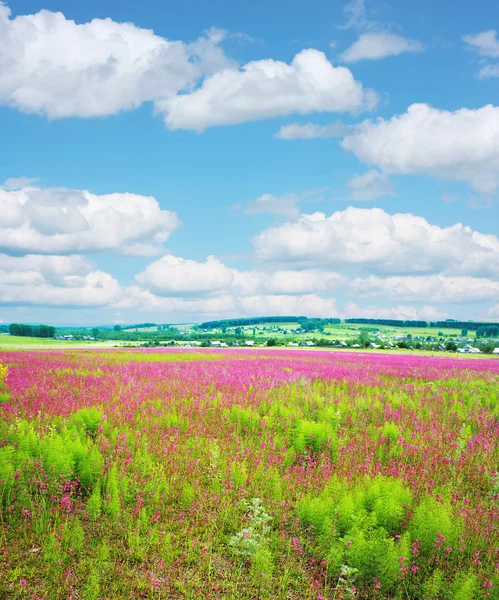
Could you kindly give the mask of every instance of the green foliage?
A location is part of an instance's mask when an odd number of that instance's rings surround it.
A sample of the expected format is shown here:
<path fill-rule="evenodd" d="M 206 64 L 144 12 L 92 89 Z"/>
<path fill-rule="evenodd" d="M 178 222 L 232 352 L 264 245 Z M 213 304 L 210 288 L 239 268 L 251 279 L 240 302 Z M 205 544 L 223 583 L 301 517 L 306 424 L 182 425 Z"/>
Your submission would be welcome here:
<path fill-rule="evenodd" d="M 360 523 L 349 533 L 347 541 L 351 544 L 346 553 L 348 564 L 359 571 L 359 579 L 365 584 L 370 584 L 375 577 L 380 581 L 382 588 L 386 590 L 392 589 L 397 580 L 399 569 L 398 554 L 394 539 L 389 536 L 384 528 L 377 526 L 375 519 L 370 519 L 366 522 Z"/>
<path fill-rule="evenodd" d="M 313 526 L 323 556 L 328 559 L 330 575 L 338 575 L 340 569 L 345 563 L 358 570 L 358 579 L 368 584 L 375 576 L 385 588 L 390 589 L 395 585 L 399 571 L 399 557 L 409 555 L 410 541 L 407 534 L 402 535 L 396 542 L 394 536 L 402 532 L 402 526 L 406 513 L 412 502 L 412 494 L 399 480 L 388 477 L 379 476 L 374 478 L 365 478 L 355 485 L 349 485 L 338 479 L 333 479 L 318 497 L 307 497 L 301 503 L 299 513 L 300 518 L 305 525 Z"/>
<path fill-rule="evenodd" d="M 102 410 L 92 407 L 90 408 L 83 408 L 70 416 L 69 423 L 82 427 L 91 437 L 95 437 L 99 426 L 101 422 L 103 414 Z"/>
<path fill-rule="evenodd" d="M 106 493 L 106 503 L 105 510 L 108 516 L 114 519 L 118 518 L 121 511 L 121 506 L 120 493 L 118 481 L 118 474 L 116 466 L 113 464 L 107 478 Z"/>
<path fill-rule="evenodd" d="M 421 553 L 428 556 L 433 551 L 436 539 L 438 534 L 443 535 L 446 541 L 446 545 L 455 549 L 460 531 L 460 522 L 454 514 L 450 503 L 446 502 L 442 503 L 430 496 L 426 496 L 415 510 L 409 526 L 409 530 L 413 538 L 419 540 L 421 547 Z"/>
<path fill-rule="evenodd" d="M 254 578 L 258 581 L 262 580 L 262 575 L 267 578 L 273 574 L 274 570 L 274 559 L 271 551 L 268 545 L 260 543 L 257 547 L 255 552 L 252 556 L 251 561 L 251 571 Z"/>
<path fill-rule="evenodd" d="M 422 597 L 426 600 L 436 600 L 441 597 L 441 593 L 443 592 L 444 588 L 444 580 L 442 571 L 439 569 L 435 569 L 430 577 L 428 577 L 424 584 L 422 588 Z"/>
<path fill-rule="evenodd" d="M 101 591 L 99 577 L 99 570 L 97 564 L 91 563 L 89 571 L 86 582 L 84 586 L 84 596 L 85 600 L 99 600 L 101 596 Z"/>
<path fill-rule="evenodd" d="M 396 443 L 400 435 L 400 431 L 396 424 L 392 422 L 386 422 L 382 432 L 382 436 L 386 438 L 389 442 Z"/>
<path fill-rule="evenodd" d="M 335 428 L 330 424 L 326 422 L 318 422 L 303 419 L 299 420 L 293 433 L 293 447 L 299 453 L 309 449 L 316 453 L 323 451 L 327 448 L 328 444 L 333 448 L 336 446 L 337 437 Z"/>
<path fill-rule="evenodd" d="M 100 515 L 102 510 L 101 493 L 101 489 L 100 482 L 98 482 L 93 489 L 92 492 L 87 501 L 86 506 L 89 517 L 92 521 L 97 520 Z"/>
<path fill-rule="evenodd" d="M 79 519 L 75 518 L 66 523 L 64 530 L 63 537 L 63 545 L 67 548 L 74 552 L 79 552 L 83 549 L 85 538 L 85 534 L 83 528 Z"/>
<path fill-rule="evenodd" d="M 0 447 L 0 504 L 6 505 L 12 488 L 13 480 L 13 462 L 14 448 L 11 446 Z"/>
<path fill-rule="evenodd" d="M 455 578 L 451 588 L 452 600 L 477 600 L 484 597 L 480 593 L 480 588 L 477 577 L 475 573 L 458 573 Z"/>

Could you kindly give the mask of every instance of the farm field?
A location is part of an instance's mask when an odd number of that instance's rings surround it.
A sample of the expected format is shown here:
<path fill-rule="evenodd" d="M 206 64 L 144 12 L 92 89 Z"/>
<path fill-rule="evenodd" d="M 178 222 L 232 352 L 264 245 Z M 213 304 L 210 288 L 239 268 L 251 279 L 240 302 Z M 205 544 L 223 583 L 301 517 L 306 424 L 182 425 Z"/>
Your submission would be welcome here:
<path fill-rule="evenodd" d="M 273 599 L 291 600 L 402 599 L 452 600 L 499 599 L 499 360 L 393 354 L 284 350 L 215 350 L 91 349 L 86 350 L 0 351 L 0 380 L 5 379 L 0 398 L 0 598 L 17 599 Z"/>
<path fill-rule="evenodd" d="M 59 349 L 84 348 L 111 348 L 121 343 L 114 341 L 71 341 L 59 340 L 51 338 L 43 338 L 16 336 L 4 334 L 0 336 L 0 351 L 5 350 Z"/>

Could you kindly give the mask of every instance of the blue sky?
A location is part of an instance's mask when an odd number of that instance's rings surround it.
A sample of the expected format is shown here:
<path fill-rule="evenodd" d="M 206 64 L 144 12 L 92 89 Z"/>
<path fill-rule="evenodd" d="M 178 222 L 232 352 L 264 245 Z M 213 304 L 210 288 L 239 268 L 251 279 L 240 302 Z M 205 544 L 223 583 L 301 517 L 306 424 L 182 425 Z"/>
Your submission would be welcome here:
<path fill-rule="evenodd" d="M 352 1 L 348 2 L 192 3 L 89 1 L 82 3 L 21 0 L 0 5 L 0 118 L 0 317 L 4 321 L 44 321 L 53 323 L 176 322 L 258 314 L 307 314 L 311 316 L 387 316 L 395 318 L 463 318 L 499 320 L 499 92 L 499 8 L 489 1 L 463 2 Z"/>

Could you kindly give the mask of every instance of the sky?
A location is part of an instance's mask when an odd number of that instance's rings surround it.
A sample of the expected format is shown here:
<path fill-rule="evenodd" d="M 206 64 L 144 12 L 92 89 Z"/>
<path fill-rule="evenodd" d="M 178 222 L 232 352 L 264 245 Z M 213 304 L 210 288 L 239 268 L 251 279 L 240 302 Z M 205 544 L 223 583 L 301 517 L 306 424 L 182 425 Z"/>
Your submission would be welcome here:
<path fill-rule="evenodd" d="M 53 0 L 11 0 L 0 5 L 0 321 L 85 325 L 197 322 L 210 319 L 271 315 L 304 315 L 312 317 L 363 317 L 436 320 L 448 318 L 499 321 L 499 6 L 486 0 L 407 1 L 403 0 L 230 1 L 88 0 L 82 3 Z"/>

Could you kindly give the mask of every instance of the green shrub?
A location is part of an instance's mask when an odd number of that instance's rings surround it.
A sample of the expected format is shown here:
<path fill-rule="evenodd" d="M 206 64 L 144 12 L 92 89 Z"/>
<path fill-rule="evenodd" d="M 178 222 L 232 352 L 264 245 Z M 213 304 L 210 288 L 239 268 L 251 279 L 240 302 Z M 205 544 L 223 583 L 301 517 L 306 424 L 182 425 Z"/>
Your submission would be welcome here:
<path fill-rule="evenodd" d="M 480 593 L 480 588 L 476 574 L 470 573 L 458 573 L 455 578 L 451 588 L 452 600 L 476 600 L 483 597 Z"/>
<path fill-rule="evenodd" d="M 8 504 L 14 480 L 13 475 L 13 461 L 14 449 L 10 446 L 3 447 L 0 447 L 0 507 L 4 507 Z"/>
<path fill-rule="evenodd" d="M 388 536 L 387 532 L 381 527 L 377 527 L 374 519 L 373 526 L 362 526 L 354 529 L 348 537 L 351 544 L 346 553 L 348 564 L 359 570 L 358 579 L 368 586 L 376 578 L 380 581 L 382 589 L 387 590 L 392 589 L 398 578 L 399 570 L 398 553 L 396 549 L 394 540 Z"/>
<path fill-rule="evenodd" d="M 92 407 L 90 408 L 82 408 L 70 416 L 69 423 L 81 428 L 92 437 L 96 436 L 98 428 L 103 416 L 102 410 Z"/>
<path fill-rule="evenodd" d="M 107 477 L 106 494 L 106 512 L 111 518 L 117 519 L 121 511 L 121 504 L 117 471 L 116 465 L 113 465 Z"/>
<path fill-rule="evenodd" d="M 442 504 L 430 496 L 426 496 L 416 509 L 409 525 L 409 530 L 413 538 L 419 540 L 421 547 L 421 554 L 428 556 L 433 552 L 438 533 L 445 537 L 445 544 L 455 549 L 460 528 L 460 524 L 453 512 L 451 505 L 447 502 Z"/>
<path fill-rule="evenodd" d="M 93 489 L 92 492 L 87 501 L 86 506 L 89 517 L 92 520 L 96 520 L 100 516 L 102 508 L 101 497 L 101 487 L 99 481 Z"/>
<path fill-rule="evenodd" d="M 443 574 L 440 569 L 435 569 L 432 574 L 425 582 L 422 588 L 422 597 L 426 600 L 436 600 L 440 597 L 442 592 L 444 588 L 444 583 Z"/>
<path fill-rule="evenodd" d="M 315 453 L 325 450 L 328 444 L 335 445 L 336 439 L 336 433 L 335 428 L 328 423 L 311 421 L 302 419 L 298 421 L 293 434 L 293 446 L 296 451 L 300 453 L 307 449 L 311 449 Z"/>
<path fill-rule="evenodd" d="M 390 442 L 394 443 L 397 442 L 400 435 L 400 431 L 398 427 L 394 423 L 389 421 L 385 423 L 382 433 L 382 436 L 386 438 Z"/>

